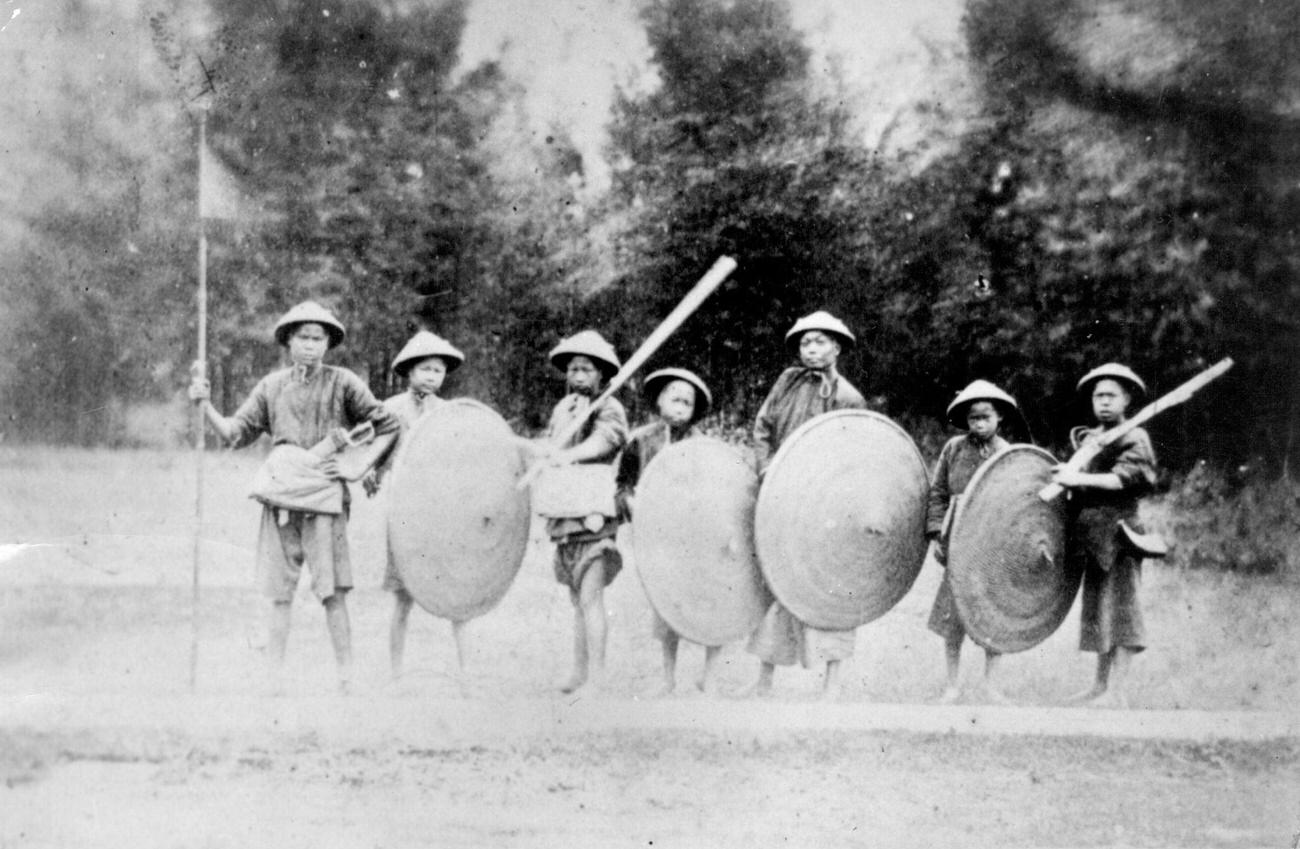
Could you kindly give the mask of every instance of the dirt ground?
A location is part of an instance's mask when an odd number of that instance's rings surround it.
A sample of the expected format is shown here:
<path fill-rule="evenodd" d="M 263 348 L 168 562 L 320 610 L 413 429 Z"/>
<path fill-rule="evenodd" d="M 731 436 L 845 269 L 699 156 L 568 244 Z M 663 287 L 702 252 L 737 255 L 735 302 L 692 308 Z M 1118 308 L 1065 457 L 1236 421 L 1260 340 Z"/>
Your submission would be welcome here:
<path fill-rule="evenodd" d="M 1153 640 L 1135 669 L 1135 711 L 1070 710 L 1056 705 L 1089 678 L 1092 659 L 1075 651 L 1076 618 L 1040 647 L 1006 659 L 1006 685 L 1017 707 L 934 706 L 942 675 L 941 645 L 923 626 L 938 578 L 932 563 L 897 609 L 862 629 L 840 703 L 820 705 L 811 672 L 781 670 L 773 700 L 706 699 L 688 686 L 701 664 L 700 649 L 684 647 L 679 693 L 663 701 L 648 698 L 658 679 L 657 648 L 648 637 L 649 610 L 631 566 L 611 587 L 610 688 L 605 698 L 560 697 L 553 687 L 567 672 L 572 620 L 565 593 L 551 579 L 544 546 L 535 546 L 501 606 L 472 624 L 471 696 L 458 693 L 449 625 L 416 611 L 409 640 L 407 677 L 389 682 L 386 639 L 390 600 L 379 590 L 381 519 L 377 504 L 359 500 L 351 532 L 359 586 L 350 599 L 359 679 L 354 696 L 334 695 L 333 666 L 318 604 L 299 596 L 290 647 L 288 696 L 264 696 L 262 605 L 252 588 L 250 547 L 257 513 L 241 494 L 256 457 L 220 454 L 210 464 L 196 691 L 188 688 L 191 632 L 187 526 L 193 491 L 183 456 L 2 452 L 0 558 L 0 847 L 469 846 L 1294 846 L 1300 829 L 1300 662 L 1293 587 L 1219 575 L 1149 571 L 1143 588 Z M 737 690 L 754 676 L 754 659 L 734 645 L 724 651 L 723 687 Z M 966 671 L 973 684 L 980 664 L 973 656 Z"/>

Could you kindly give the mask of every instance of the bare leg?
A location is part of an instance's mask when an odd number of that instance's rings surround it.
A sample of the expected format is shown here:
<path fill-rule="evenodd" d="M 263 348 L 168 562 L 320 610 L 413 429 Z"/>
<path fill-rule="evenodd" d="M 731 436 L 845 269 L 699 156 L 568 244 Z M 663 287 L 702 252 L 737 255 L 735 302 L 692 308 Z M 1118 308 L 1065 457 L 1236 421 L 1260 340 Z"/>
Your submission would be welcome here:
<path fill-rule="evenodd" d="M 582 616 L 585 624 L 588 653 L 588 669 L 586 689 L 598 692 L 604 688 L 607 633 L 608 629 L 607 614 L 603 599 L 603 592 L 605 585 L 604 559 L 592 563 L 582 578 L 580 597 Z"/>
<path fill-rule="evenodd" d="M 568 681 L 561 686 L 561 692 L 570 693 L 581 687 L 586 682 L 588 665 L 588 650 L 585 620 L 579 594 L 571 591 L 570 596 L 574 611 L 574 653 L 573 672 Z"/>
<path fill-rule="evenodd" d="M 700 678 L 697 683 L 697 688 L 708 695 L 716 697 L 719 693 L 716 670 L 717 662 L 721 652 L 721 646 L 705 646 L 705 664 Z"/>
<path fill-rule="evenodd" d="M 842 664 L 841 660 L 828 660 L 826 666 L 822 696 L 825 701 L 832 701 L 839 697 L 841 690 L 840 673 Z"/>
<path fill-rule="evenodd" d="M 392 619 L 390 625 L 389 642 L 392 677 L 395 681 L 401 677 L 403 668 L 404 650 L 408 626 L 409 617 L 413 604 L 413 598 L 407 593 L 401 590 L 394 592 L 394 603 Z"/>
<path fill-rule="evenodd" d="M 760 667 L 758 677 L 755 682 L 738 692 L 738 696 L 746 696 L 765 697 L 770 696 L 773 688 L 775 665 L 765 661 L 760 661 Z"/>
<path fill-rule="evenodd" d="M 452 621 L 452 630 L 456 648 L 458 667 L 458 686 L 462 696 L 471 696 L 471 691 L 468 678 L 468 659 L 469 645 L 466 630 L 467 621 Z"/>
<path fill-rule="evenodd" d="M 1110 653 L 1108 686 L 1092 700 L 1091 704 L 1098 707 L 1128 708 L 1129 704 L 1126 684 L 1132 660 L 1135 652 L 1127 647 L 1120 646 L 1113 649 Z"/>
<path fill-rule="evenodd" d="M 981 691 L 984 700 L 994 704 L 1010 704 L 1011 700 L 1003 693 L 996 683 L 997 673 L 1002 658 L 1002 654 L 985 649 L 985 671 Z"/>
<path fill-rule="evenodd" d="M 1108 687 L 1110 670 L 1115 650 L 1113 648 L 1110 652 L 1098 653 L 1095 680 L 1092 686 L 1069 697 L 1067 701 L 1075 704 L 1079 703 L 1090 702 L 1105 694 Z"/>
<path fill-rule="evenodd" d="M 656 695 L 665 696 L 672 694 L 675 688 L 676 680 L 676 664 L 680 640 L 679 636 L 669 628 L 665 628 L 660 635 L 663 671 L 663 678 L 660 688 L 656 691 Z"/>
<path fill-rule="evenodd" d="M 288 637 L 290 628 L 291 608 L 291 601 L 273 601 L 268 610 L 268 679 L 270 691 L 273 695 L 281 695 L 284 691 L 284 682 L 283 678 Z"/>
<path fill-rule="evenodd" d="M 342 593 L 337 593 L 324 601 L 326 621 L 338 666 L 340 692 L 345 693 L 350 692 L 352 681 L 352 656 L 350 622 L 346 602 L 346 596 Z"/>
<path fill-rule="evenodd" d="M 961 648 L 965 637 L 963 633 L 950 633 L 945 636 L 945 652 L 946 674 L 945 689 L 937 701 L 941 704 L 952 704 L 958 701 L 960 694 L 959 677 Z"/>

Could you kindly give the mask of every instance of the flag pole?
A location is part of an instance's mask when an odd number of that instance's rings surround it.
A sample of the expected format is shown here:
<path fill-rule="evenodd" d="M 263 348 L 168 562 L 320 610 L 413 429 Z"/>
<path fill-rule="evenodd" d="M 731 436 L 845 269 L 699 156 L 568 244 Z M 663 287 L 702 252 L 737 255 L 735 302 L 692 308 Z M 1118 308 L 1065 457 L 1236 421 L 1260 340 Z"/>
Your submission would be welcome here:
<path fill-rule="evenodd" d="M 197 683 L 200 605 L 200 579 L 204 510 L 205 425 L 203 405 L 199 402 L 195 405 L 194 448 L 196 489 L 195 498 L 195 520 L 192 563 L 191 641 L 189 660 L 189 685 L 191 693 L 195 691 Z M 198 179 L 198 232 L 197 353 L 196 371 L 203 377 L 207 374 L 206 354 L 207 316 L 207 242 L 204 209 L 204 162 L 206 150 L 206 109 L 199 109 Z"/>

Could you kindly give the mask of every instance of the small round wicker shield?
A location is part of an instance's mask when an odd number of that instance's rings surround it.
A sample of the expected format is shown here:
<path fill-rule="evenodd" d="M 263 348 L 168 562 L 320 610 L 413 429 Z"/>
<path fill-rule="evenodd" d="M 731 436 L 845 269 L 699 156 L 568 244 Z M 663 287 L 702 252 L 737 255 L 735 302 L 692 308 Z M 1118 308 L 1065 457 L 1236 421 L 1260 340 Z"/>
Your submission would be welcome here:
<path fill-rule="evenodd" d="M 420 418 L 401 440 L 387 492 L 389 550 L 402 581 L 413 599 L 429 612 L 452 621 L 465 621 L 486 613 L 502 599 L 520 567 L 527 544 L 531 514 L 527 491 L 515 487 L 526 466 L 517 439 L 506 422 L 493 409 L 474 401 L 459 399 L 442 404 Z"/>
<path fill-rule="evenodd" d="M 998 452 L 981 466 L 969 483 L 959 503 L 948 543 L 948 576 L 962 623 L 973 640 L 986 649 L 1003 653 L 1023 651 L 1039 644 L 1056 630 L 1069 612 L 1080 582 L 1080 571 L 1071 567 L 1065 554 L 1065 510 L 1062 498 L 1044 503 L 1036 493 L 1051 480 L 1050 470 L 1058 462 L 1047 452 L 1031 445 L 1012 445 Z"/>
<path fill-rule="evenodd" d="M 804 623 L 822 629 L 847 630 L 872 621 L 891 609 L 910 589 L 920 570 L 926 550 L 924 532 L 929 479 L 925 464 L 911 437 L 886 416 L 862 410 L 841 410 L 815 417 L 789 436 L 773 458 L 758 497 L 755 522 L 756 547 L 763 573 L 775 597 Z"/>
<path fill-rule="evenodd" d="M 759 484 L 751 464 L 739 451 L 722 441 L 707 437 L 694 437 L 664 448 L 646 468 L 637 488 L 632 527 L 635 562 L 641 582 L 654 609 L 678 634 L 705 646 L 719 646 L 743 638 L 754 630 L 771 601 L 760 573 L 753 543 L 754 506 Z"/>

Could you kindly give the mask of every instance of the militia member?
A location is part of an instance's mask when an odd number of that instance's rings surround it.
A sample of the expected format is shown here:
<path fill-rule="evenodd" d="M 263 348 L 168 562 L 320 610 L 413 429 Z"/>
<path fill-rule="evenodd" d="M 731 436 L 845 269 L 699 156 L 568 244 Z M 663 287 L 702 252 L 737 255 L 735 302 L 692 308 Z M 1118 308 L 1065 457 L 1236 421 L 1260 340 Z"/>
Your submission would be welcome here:
<path fill-rule="evenodd" d="M 391 433 L 399 426 L 357 375 L 347 369 L 322 364 L 325 354 L 345 339 L 345 328 L 333 314 L 311 300 L 293 307 L 275 324 L 275 342 L 287 348 L 292 365 L 263 377 L 233 416 L 223 417 L 211 403 L 208 379 L 196 371 L 189 392 L 220 436 L 237 447 L 252 443 L 260 434 L 268 433 L 274 445 L 310 449 L 331 438 L 336 449 L 344 447 L 346 431 L 363 422 L 373 422 L 378 433 Z M 272 692 L 280 692 L 290 623 L 291 604 L 304 562 L 308 565 L 313 592 L 324 605 L 326 621 L 338 665 L 340 690 L 347 692 L 351 681 L 351 633 L 345 595 L 353 586 L 346 532 L 349 496 L 335 460 L 327 457 L 319 463 L 319 473 L 336 481 L 328 486 L 341 490 L 342 512 L 328 513 L 289 509 L 264 503 L 257 545 L 257 566 L 263 590 L 270 602 L 268 632 Z"/>
<path fill-rule="evenodd" d="M 933 604 L 928 623 L 929 629 L 944 639 L 947 678 L 946 687 L 940 698 L 940 703 L 954 703 L 959 697 L 959 669 L 961 648 L 967 632 L 960 620 L 946 570 L 948 538 L 951 526 L 951 516 L 957 501 L 980 466 L 995 453 L 1009 445 L 999 432 L 1001 423 L 1015 417 L 1018 407 L 1013 397 L 988 381 L 976 380 L 959 393 L 946 410 L 949 424 L 968 432 L 948 441 L 944 446 L 932 474 L 927 509 L 926 535 L 935 542 L 935 558 L 945 571 Z M 1007 701 L 993 683 L 1000 655 L 987 649 L 983 693 L 988 700 L 1001 703 Z"/>
<path fill-rule="evenodd" d="M 407 380 L 407 390 L 384 400 L 384 407 L 399 422 L 401 435 L 393 449 L 379 466 L 361 481 L 368 495 L 375 495 L 383 479 L 391 469 L 397 452 L 403 448 L 405 436 L 417 419 L 442 403 L 439 393 L 447 376 L 462 365 L 466 357 L 446 340 L 429 331 L 418 331 L 406 344 L 394 359 L 392 366 L 394 373 Z M 389 634 L 389 643 L 392 675 L 395 680 L 401 677 L 408 622 L 414 600 L 405 587 L 389 551 L 381 588 L 394 594 L 394 605 Z M 461 673 L 465 671 L 466 649 L 462 622 L 452 622 Z"/>
<path fill-rule="evenodd" d="M 604 687 L 605 653 L 608 624 L 603 592 L 622 569 L 622 560 L 615 543 L 618 520 L 613 513 L 613 472 L 610 468 L 608 496 L 611 516 L 592 511 L 581 517 L 550 517 L 547 521 L 547 533 L 556 546 L 554 569 L 557 580 L 568 588 L 575 615 L 574 666 L 572 675 L 560 691 L 570 693 L 584 687 L 597 692 Z M 613 346 L 594 330 L 585 330 L 561 341 L 549 354 L 550 362 L 565 375 L 567 392 L 551 413 L 543 462 L 556 467 L 571 464 L 602 464 L 611 467 L 627 440 L 628 427 L 625 409 L 617 399 L 608 398 L 572 437 L 559 442 L 575 419 L 586 414 L 604 384 L 616 374 L 621 366 Z"/>
<path fill-rule="evenodd" d="M 786 344 L 799 359 L 800 365 L 785 369 L 777 379 L 757 415 L 753 431 L 759 475 L 764 475 L 774 453 L 796 428 L 820 414 L 842 409 L 867 409 L 864 397 L 836 370 L 839 354 L 857 341 L 844 323 L 827 312 L 818 311 L 799 319 L 786 335 Z M 807 669 L 824 667 L 823 695 L 827 698 L 838 696 L 840 663 L 854 653 L 855 630 L 830 631 L 813 628 L 795 618 L 782 604 L 774 601 L 750 640 L 748 650 L 760 658 L 760 672 L 752 690 L 760 696 L 771 692 L 775 666 L 800 663 Z"/>
<path fill-rule="evenodd" d="M 1094 685 L 1071 699 L 1105 706 L 1128 707 L 1126 683 L 1133 657 L 1145 649 L 1146 637 L 1138 597 L 1142 553 L 1136 522 L 1139 498 L 1153 490 L 1156 482 L 1156 457 L 1148 433 L 1136 427 L 1107 447 L 1082 470 L 1058 467 L 1053 481 L 1071 491 L 1071 519 L 1067 536 L 1068 554 L 1083 571 L 1080 650 L 1098 653 Z M 1123 422 L 1132 402 L 1146 393 L 1145 384 L 1129 367 L 1110 362 L 1087 373 L 1078 383 L 1078 392 L 1090 400 L 1096 428 L 1077 427 L 1071 436 L 1077 450 Z"/>
<path fill-rule="evenodd" d="M 616 479 L 616 497 L 621 521 L 632 522 L 635 502 L 635 490 L 644 469 L 658 453 L 670 444 L 699 433 L 694 424 L 706 415 L 711 405 L 711 395 L 705 383 L 694 373 L 683 369 L 669 368 L 655 371 L 644 380 L 645 396 L 654 400 L 657 410 L 657 418 L 633 431 L 626 447 L 621 454 Z M 663 682 L 659 692 L 664 695 L 672 693 L 676 685 L 676 663 L 680 636 L 654 611 L 653 634 L 661 644 L 663 663 Z M 715 669 L 720 647 L 707 645 L 704 671 L 697 685 L 698 689 L 713 694 L 717 693 Z"/>

